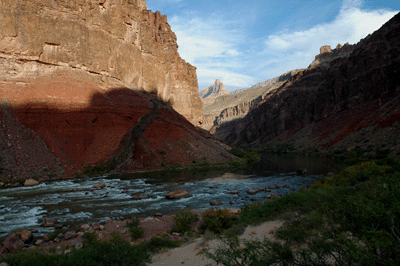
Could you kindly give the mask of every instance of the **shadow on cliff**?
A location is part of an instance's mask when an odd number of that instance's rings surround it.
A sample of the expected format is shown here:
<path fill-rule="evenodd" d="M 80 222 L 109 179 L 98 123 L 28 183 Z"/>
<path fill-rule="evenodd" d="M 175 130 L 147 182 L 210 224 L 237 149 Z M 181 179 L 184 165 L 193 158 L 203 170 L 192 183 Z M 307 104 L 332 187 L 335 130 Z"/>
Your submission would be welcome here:
<path fill-rule="evenodd" d="M 153 94 L 142 91 L 135 91 L 124 88 L 117 88 L 104 93 L 94 92 L 86 104 L 82 103 L 87 99 L 79 99 L 75 102 L 56 105 L 43 99 L 38 99 L 29 103 L 15 104 L 11 108 L 4 104 L 2 110 L 1 117 L 4 122 L 2 129 L 2 159 L 1 163 L 5 173 L 12 177 L 29 178 L 35 175 L 53 177 L 62 169 L 67 176 L 83 170 L 83 166 L 103 164 L 107 162 L 109 167 L 116 168 L 126 171 L 132 170 L 160 168 L 161 164 L 184 163 L 194 160 L 219 160 L 229 156 L 206 136 L 204 132 L 199 130 L 167 104 Z"/>

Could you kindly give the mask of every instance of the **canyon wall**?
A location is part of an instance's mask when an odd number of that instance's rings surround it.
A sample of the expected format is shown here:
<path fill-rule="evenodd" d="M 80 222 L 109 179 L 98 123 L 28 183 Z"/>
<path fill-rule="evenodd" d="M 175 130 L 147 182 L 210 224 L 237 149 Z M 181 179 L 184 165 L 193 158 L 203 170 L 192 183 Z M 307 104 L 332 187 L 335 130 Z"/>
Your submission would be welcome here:
<path fill-rule="evenodd" d="M 214 138 L 208 133 L 195 127 L 202 120 L 202 106 L 198 93 L 196 69 L 179 57 L 175 36 L 167 22 L 166 16 L 146 10 L 145 0 L 62 0 L 25 0 L 16 1 L 0 0 L 0 123 L 0 180 L 17 180 L 35 177 L 45 179 L 74 176 L 88 166 L 103 165 L 107 170 L 118 172 L 157 169 L 161 169 L 162 165 L 190 163 L 194 161 L 218 162 L 236 158 L 226 151 L 229 147 Z"/>
<path fill-rule="evenodd" d="M 333 50 L 328 47 L 322 47 L 320 53 L 310 67 L 295 75 L 262 102 L 243 119 L 235 122 L 230 125 L 222 125 L 229 129 L 229 134 L 223 138 L 227 143 L 245 147 L 265 147 L 290 146 L 294 148 L 312 151 L 330 149 L 352 149 L 356 147 L 362 147 L 366 149 L 391 149 L 394 156 L 400 151 L 400 141 L 398 137 L 400 130 L 399 120 L 400 116 L 400 14 L 397 14 L 379 30 L 363 39 L 356 45 L 349 45 L 339 46 Z"/>
<path fill-rule="evenodd" d="M 217 97 L 211 104 L 204 104 L 204 117 L 202 127 L 203 129 L 209 130 L 213 134 L 219 134 L 215 136 L 223 139 L 229 129 L 226 127 L 221 128 L 221 130 L 217 130 L 217 127 L 226 122 L 234 120 L 239 118 L 243 118 L 248 112 L 259 104 L 266 97 L 272 93 L 288 79 L 300 71 L 301 70 L 294 70 L 277 77 L 255 85 L 248 89 L 238 90 L 230 94 Z M 262 84 L 270 84 L 268 85 L 262 86 Z M 203 103 L 204 103 L 204 99 L 202 99 Z"/>
<path fill-rule="evenodd" d="M 202 106 L 198 94 L 196 68 L 187 63 L 178 56 L 176 35 L 172 32 L 166 16 L 147 10 L 145 0 L 78 0 L 74 1 L 36 0 L 1 0 L 0 5 L 0 78 L 17 81 L 29 77 L 48 75 L 61 69 L 78 69 L 100 77 L 105 89 L 111 87 L 107 85 L 114 80 L 121 81 L 127 88 L 140 89 L 153 93 L 170 104 L 193 124 L 198 125 L 202 117 Z"/>

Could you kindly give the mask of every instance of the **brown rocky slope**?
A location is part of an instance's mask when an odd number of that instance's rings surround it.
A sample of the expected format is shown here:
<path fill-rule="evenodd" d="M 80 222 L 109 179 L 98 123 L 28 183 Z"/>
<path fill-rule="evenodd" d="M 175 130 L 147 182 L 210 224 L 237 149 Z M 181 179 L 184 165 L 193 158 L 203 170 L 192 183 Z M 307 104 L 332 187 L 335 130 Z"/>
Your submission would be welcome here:
<path fill-rule="evenodd" d="M 198 93 L 195 68 L 183 61 L 177 52 L 176 37 L 170 29 L 165 16 L 146 10 L 145 0 L 133 1 L 122 0 L 104 1 L 43 1 L 29 0 L 25 1 L 1 1 L 0 32 L 0 97 L 1 101 L 0 116 L 1 120 L 0 137 L 0 179 L 14 180 L 36 177 L 49 179 L 61 176 L 70 176 L 89 165 L 106 164 L 117 171 L 128 171 L 158 169 L 163 164 L 187 163 L 193 160 L 215 162 L 235 158 L 226 151 L 226 146 L 205 132 L 196 128 L 189 120 L 195 124 L 202 119 L 202 108 Z"/>
<path fill-rule="evenodd" d="M 303 150 L 346 149 L 352 149 L 358 146 L 369 149 L 391 149 L 393 155 L 399 155 L 400 147 L 399 131 L 400 105 L 400 14 L 398 14 L 378 30 L 364 39 L 354 46 L 346 45 L 331 51 L 325 47 L 321 47 L 321 53 L 310 67 L 291 78 L 272 95 L 264 100 L 258 107 L 254 109 L 243 119 L 225 126 L 231 131 L 225 139 L 228 143 L 245 147 L 276 147 L 284 145 Z"/>

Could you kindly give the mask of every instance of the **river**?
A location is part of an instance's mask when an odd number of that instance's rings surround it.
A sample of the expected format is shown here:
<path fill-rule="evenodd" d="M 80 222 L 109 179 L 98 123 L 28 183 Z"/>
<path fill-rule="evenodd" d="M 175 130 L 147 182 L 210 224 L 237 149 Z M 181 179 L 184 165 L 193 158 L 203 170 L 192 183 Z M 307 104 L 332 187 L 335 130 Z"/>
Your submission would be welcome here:
<path fill-rule="evenodd" d="M 210 208 L 210 200 L 218 200 L 224 204 L 217 207 L 237 209 L 255 200 L 266 201 L 263 197 L 271 193 L 261 192 L 251 196 L 245 192 L 250 189 L 263 188 L 277 183 L 281 188 L 271 192 L 283 195 L 311 185 L 314 181 L 331 172 L 338 173 L 344 167 L 327 158 L 300 156 L 263 155 L 260 162 L 253 165 L 252 169 L 245 169 L 235 170 L 231 169 L 176 172 L 154 172 L 113 175 L 46 182 L 34 187 L 21 187 L 0 189 L 0 239 L 14 231 L 22 229 L 37 229 L 39 234 L 45 234 L 55 229 L 39 227 L 44 217 L 53 217 L 70 229 L 75 228 L 83 223 L 102 222 L 107 218 L 130 217 L 134 216 L 143 217 L 151 215 L 157 212 L 164 214 L 175 212 L 182 209 L 203 209 Z M 167 200 L 164 194 L 182 188 L 186 190 L 192 195 L 188 198 L 176 200 Z M 102 182 L 107 186 L 101 190 L 91 190 L 77 191 L 83 188 L 90 189 Z M 296 169 L 307 169 L 307 176 L 297 176 Z M 135 200 L 132 196 L 147 195 L 149 199 Z M 239 189 L 239 195 L 232 195 L 228 192 Z"/>

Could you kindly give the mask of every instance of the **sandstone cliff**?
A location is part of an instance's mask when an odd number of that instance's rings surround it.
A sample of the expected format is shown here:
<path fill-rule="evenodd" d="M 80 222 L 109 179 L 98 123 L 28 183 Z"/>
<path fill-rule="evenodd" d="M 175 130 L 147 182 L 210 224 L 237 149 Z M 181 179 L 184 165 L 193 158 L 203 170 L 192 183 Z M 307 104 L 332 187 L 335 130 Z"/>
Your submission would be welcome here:
<path fill-rule="evenodd" d="M 175 35 L 170 28 L 166 16 L 146 10 L 146 0 L 102 0 L 98 1 L 86 0 L 68 1 L 42 0 L 2 0 L 0 4 L 0 68 L 1 78 L 16 82 L 27 77 L 33 78 L 67 69 L 77 69 L 100 77 L 104 88 L 109 88 L 108 83 L 117 80 L 124 83 L 126 87 L 133 89 L 142 89 L 156 94 L 165 101 L 170 102 L 175 109 L 196 125 L 202 119 L 202 106 L 198 94 L 196 68 L 187 63 L 179 57 Z"/>
<path fill-rule="evenodd" d="M 178 55 L 175 35 L 170 29 L 165 16 L 146 10 L 145 0 L 60 1 L 50 0 L 44 1 L 34 0 L 4 1 L 0 2 L 0 98 L 2 102 L 0 113 L 1 124 L 0 135 L 0 178 L 12 179 L 38 177 L 47 178 L 72 175 L 87 166 L 102 164 L 118 171 L 129 171 L 161 168 L 161 164 L 187 163 L 193 160 L 215 162 L 234 158 L 226 151 L 227 147 L 202 130 L 198 130 L 189 120 L 195 124 L 202 119 L 202 106 L 198 93 L 195 68 L 182 60 Z"/>
<path fill-rule="evenodd" d="M 218 97 L 226 95 L 229 95 L 229 92 L 227 92 L 224 85 L 222 81 L 216 79 L 213 85 L 207 88 L 200 91 L 199 94 L 204 107 L 205 106 L 212 104 Z"/>
<path fill-rule="evenodd" d="M 263 147 L 285 145 L 304 150 L 343 149 L 351 149 L 358 146 L 371 149 L 390 148 L 394 155 L 400 150 L 399 130 L 400 106 L 400 81 L 399 77 L 400 65 L 400 14 L 398 14 L 380 29 L 354 46 L 346 45 L 332 51 L 327 47 L 323 47 L 313 63 L 305 70 L 292 77 L 272 95 L 264 100 L 259 106 L 251 111 L 245 118 L 230 125 L 222 125 L 230 128 L 230 135 L 224 138 L 229 143 L 241 146 Z"/>

